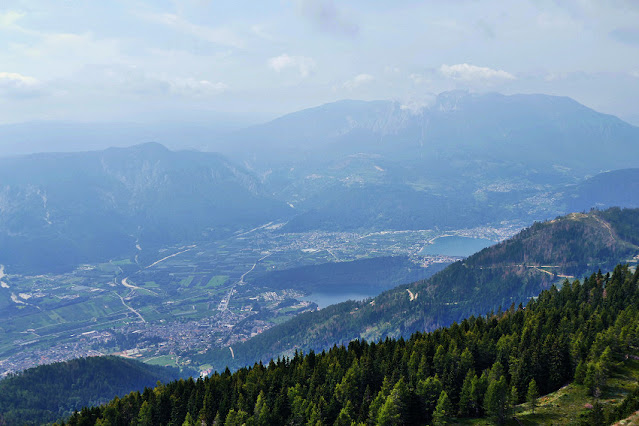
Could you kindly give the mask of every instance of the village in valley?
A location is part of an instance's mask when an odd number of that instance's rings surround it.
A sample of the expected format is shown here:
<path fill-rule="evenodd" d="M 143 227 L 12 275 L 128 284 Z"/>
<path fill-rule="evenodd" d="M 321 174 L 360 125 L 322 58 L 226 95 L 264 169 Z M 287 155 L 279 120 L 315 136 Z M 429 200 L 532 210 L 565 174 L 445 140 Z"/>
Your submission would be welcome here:
<path fill-rule="evenodd" d="M 82 265 L 68 273 L 31 276 L 14 275 L 3 270 L 1 291 L 11 297 L 15 307 L 3 325 L 3 336 L 0 342 L 0 376 L 38 365 L 80 357 L 114 354 L 138 359 L 152 364 L 181 366 L 206 371 L 206 366 L 192 365 L 191 354 L 201 353 L 213 347 L 231 347 L 303 312 L 319 308 L 306 291 L 298 289 L 270 288 L 260 285 L 260 278 L 271 272 L 308 265 L 318 265 L 333 262 L 349 262 L 373 257 L 404 256 L 417 268 L 445 265 L 462 258 L 449 253 L 438 254 L 434 244 L 441 238 L 456 237 L 456 244 L 501 241 L 517 232 L 522 225 L 507 222 L 501 226 L 448 231 L 430 230 L 394 230 L 364 233 L 348 232 L 328 232 L 288 233 L 280 232 L 281 224 L 270 223 L 217 241 L 201 241 L 191 244 L 153 250 L 138 246 L 135 256 L 96 264 Z M 361 297 L 373 297 L 378 290 L 360 288 Z M 335 301 L 346 300 L 350 295 L 335 295 Z"/>

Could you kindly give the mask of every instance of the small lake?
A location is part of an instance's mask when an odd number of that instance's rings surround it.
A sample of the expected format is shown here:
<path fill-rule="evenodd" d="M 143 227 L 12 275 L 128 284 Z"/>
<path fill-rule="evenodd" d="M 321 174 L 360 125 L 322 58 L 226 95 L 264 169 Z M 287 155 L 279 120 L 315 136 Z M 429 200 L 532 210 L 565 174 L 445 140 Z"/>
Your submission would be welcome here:
<path fill-rule="evenodd" d="M 441 255 L 467 257 L 485 248 L 495 244 L 495 242 L 487 239 L 455 236 L 444 236 L 434 240 L 433 244 L 426 245 L 419 253 L 423 255 Z"/>
<path fill-rule="evenodd" d="M 343 293 L 312 293 L 308 295 L 301 298 L 303 300 L 307 300 L 316 303 L 320 309 L 322 309 L 330 305 L 340 303 L 349 300 L 353 300 L 360 301 L 365 299 L 371 297 L 377 296 L 378 293 L 367 294 L 361 293 Z"/>

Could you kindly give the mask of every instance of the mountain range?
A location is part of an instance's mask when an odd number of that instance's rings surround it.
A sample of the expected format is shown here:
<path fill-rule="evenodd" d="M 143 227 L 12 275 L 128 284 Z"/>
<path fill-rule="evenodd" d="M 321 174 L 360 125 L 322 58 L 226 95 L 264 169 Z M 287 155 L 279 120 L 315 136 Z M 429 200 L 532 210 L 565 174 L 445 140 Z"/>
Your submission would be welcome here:
<path fill-rule="evenodd" d="M 74 153 L 50 153 L 0 159 L 0 263 L 11 266 L 18 272 L 32 272 L 68 270 L 82 263 L 136 254 L 136 245 L 157 246 L 186 241 L 223 236 L 244 227 L 262 224 L 274 218 L 286 217 L 291 209 L 282 202 L 275 200 L 264 193 L 259 182 L 252 174 L 230 162 L 218 154 L 189 151 L 170 151 L 161 145 L 151 143 L 128 148 L 113 148 L 102 151 Z"/>
<path fill-rule="evenodd" d="M 232 132 L 214 134 L 206 149 L 222 152 L 171 151 L 155 143 L 90 152 L 44 153 L 0 158 L 0 262 L 19 272 L 68 271 L 79 264 L 135 255 L 137 246 L 152 247 L 210 239 L 277 220 L 284 223 L 282 232 L 432 229 L 458 229 L 510 222 L 525 224 L 570 212 L 613 206 L 632 207 L 639 206 L 637 162 L 639 151 L 639 129 L 611 116 L 599 113 L 568 98 L 538 95 L 477 94 L 457 91 L 441 93 L 430 107 L 412 111 L 395 102 L 342 101 L 293 113 L 267 123 Z"/>

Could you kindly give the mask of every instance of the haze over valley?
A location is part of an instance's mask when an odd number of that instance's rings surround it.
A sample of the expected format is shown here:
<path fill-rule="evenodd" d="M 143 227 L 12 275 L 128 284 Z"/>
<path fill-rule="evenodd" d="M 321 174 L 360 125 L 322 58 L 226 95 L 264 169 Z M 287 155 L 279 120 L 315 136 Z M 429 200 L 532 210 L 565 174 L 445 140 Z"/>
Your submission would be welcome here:
<path fill-rule="evenodd" d="M 0 424 L 246 424 L 611 424 L 639 411 L 639 329 L 636 310 L 639 254 L 639 7 L 632 1 L 620 0 L 607 4 L 588 0 L 503 2 L 340 2 L 317 0 L 254 3 L 197 1 L 73 2 L 21 0 L 0 10 Z"/>

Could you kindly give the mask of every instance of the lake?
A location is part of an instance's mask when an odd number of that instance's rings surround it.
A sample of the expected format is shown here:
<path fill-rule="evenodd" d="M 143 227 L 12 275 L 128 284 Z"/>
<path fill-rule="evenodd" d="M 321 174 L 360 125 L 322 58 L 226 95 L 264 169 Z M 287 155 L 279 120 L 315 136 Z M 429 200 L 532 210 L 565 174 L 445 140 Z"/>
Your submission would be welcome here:
<path fill-rule="evenodd" d="M 355 300 L 359 301 L 371 297 L 377 296 L 378 293 L 365 294 L 363 293 L 343 293 L 312 293 L 308 295 L 301 298 L 303 300 L 307 300 L 316 303 L 320 309 L 322 309 L 330 305 L 340 303 L 349 300 Z"/>
<path fill-rule="evenodd" d="M 495 244 L 495 242 L 487 239 L 455 236 L 443 236 L 435 239 L 433 243 L 425 246 L 419 253 L 423 255 L 441 255 L 467 257 L 485 248 Z"/>

